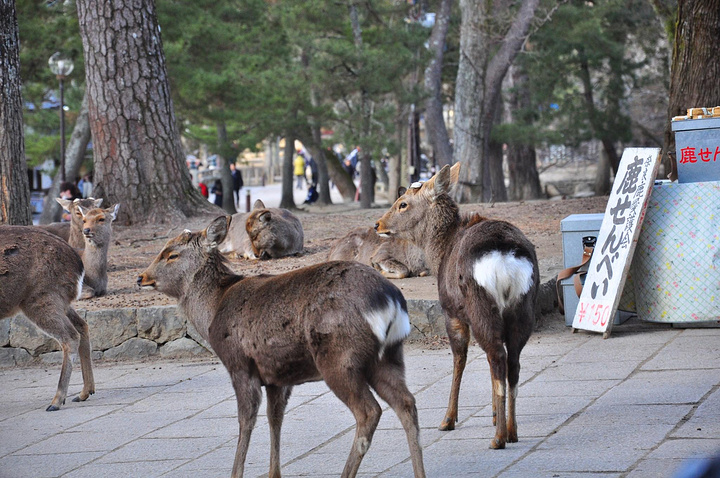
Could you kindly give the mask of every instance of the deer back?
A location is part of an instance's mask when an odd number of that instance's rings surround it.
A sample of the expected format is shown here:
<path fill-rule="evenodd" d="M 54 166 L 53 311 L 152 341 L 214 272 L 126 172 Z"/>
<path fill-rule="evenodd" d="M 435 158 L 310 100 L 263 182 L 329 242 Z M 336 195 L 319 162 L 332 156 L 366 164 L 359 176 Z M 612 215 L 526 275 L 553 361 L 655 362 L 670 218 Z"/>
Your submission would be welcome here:
<path fill-rule="evenodd" d="M 302 224 L 296 216 L 286 209 L 274 208 L 265 208 L 261 201 L 256 201 L 253 210 L 247 218 L 245 224 L 247 233 L 250 238 L 255 256 L 259 258 L 278 258 L 302 252 L 304 240 Z"/>
<path fill-rule="evenodd" d="M 383 244 L 384 240 L 370 228 L 358 227 L 349 232 L 349 233 L 335 242 L 331 248 L 328 255 L 328 260 L 356 261 L 367 265 L 371 265 L 371 259 L 379 247 Z"/>
<path fill-rule="evenodd" d="M 58 237 L 36 227 L 0 225 L 0 318 L 8 317 L 23 308 L 25 304 L 35 304 L 49 301 L 55 304 L 68 304 L 79 296 L 84 271 L 82 262 L 77 252 L 67 243 Z"/>

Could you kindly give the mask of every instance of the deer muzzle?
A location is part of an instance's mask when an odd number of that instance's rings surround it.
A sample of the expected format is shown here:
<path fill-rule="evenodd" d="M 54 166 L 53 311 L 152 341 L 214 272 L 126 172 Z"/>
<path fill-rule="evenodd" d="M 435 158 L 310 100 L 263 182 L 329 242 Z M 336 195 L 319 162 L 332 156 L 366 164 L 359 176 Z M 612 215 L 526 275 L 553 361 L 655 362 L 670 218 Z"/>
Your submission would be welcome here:
<path fill-rule="evenodd" d="M 156 285 L 155 281 L 151 279 L 147 276 L 147 273 L 143 273 L 138 276 L 137 281 L 138 286 L 144 289 L 154 289 Z"/>

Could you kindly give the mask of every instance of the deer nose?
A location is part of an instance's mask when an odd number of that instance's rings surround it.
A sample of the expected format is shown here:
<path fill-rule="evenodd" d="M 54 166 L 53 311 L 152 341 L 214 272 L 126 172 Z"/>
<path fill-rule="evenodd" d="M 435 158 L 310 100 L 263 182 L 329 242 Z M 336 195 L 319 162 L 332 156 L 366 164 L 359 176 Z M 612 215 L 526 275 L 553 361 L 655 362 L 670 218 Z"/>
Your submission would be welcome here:
<path fill-rule="evenodd" d="M 90 228 L 84 228 L 83 230 L 83 234 L 85 235 L 89 235 L 91 231 Z"/>
<path fill-rule="evenodd" d="M 374 226 L 374 229 L 377 231 L 378 230 L 380 225 L 379 226 L 379 222 L 376 222 Z"/>
<path fill-rule="evenodd" d="M 138 286 L 142 286 L 143 279 L 143 275 L 139 275 L 137 278 L 137 284 Z"/>

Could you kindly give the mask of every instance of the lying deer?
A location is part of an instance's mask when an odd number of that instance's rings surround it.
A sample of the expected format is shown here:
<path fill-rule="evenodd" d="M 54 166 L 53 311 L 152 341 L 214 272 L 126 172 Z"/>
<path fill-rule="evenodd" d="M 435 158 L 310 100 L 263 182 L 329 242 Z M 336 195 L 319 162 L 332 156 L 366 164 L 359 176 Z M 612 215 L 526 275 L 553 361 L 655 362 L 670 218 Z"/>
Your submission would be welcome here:
<path fill-rule="evenodd" d="M 493 421 L 497 431 L 490 448 L 504 448 L 506 443 L 518 441 L 515 407 L 520 367 L 520 354 L 531 334 L 535 318 L 535 305 L 539 279 L 539 273 L 535 249 L 521 231 L 511 224 L 474 215 L 461 219 L 457 205 L 449 193 L 458 180 L 459 163 L 452 167 L 445 166 L 430 180 L 406 191 L 376 224 L 376 230 L 381 235 L 403 237 L 424 248 L 433 273 L 437 275 L 440 302 L 446 316 L 446 327 L 454 359 L 453 378 L 448 408 L 440 430 L 453 430 L 458 418 L 458 398 L 461 380 L 466 362 L 470 332 L 486 353 L 492 380 Z M 509 388 L 506 422 L 506 379 Z"/>
<path fill-rule="evenodd" d="M 282 275 L 247 277 L 236 275 L 228 268 L 217 247 L 226 237 L 230 218 L 218 217 L 203 232 L 188 231 L 169 241 L 153 262 L 137 279 L 141 287 L 152 288 L 178 299 L 180 311 L 209 342 L 228 371 L 236 394 L 238 408 L 239 436 L 232 476 L 242 476 L 250 438 L 261 400 L 261 387 L 265 386 L 268 401 L 267 410 L 271 438 L 270 477 L 280 477 L 279 438 L 284 413 L 293 385 L 324 379 L 328 386 L 352 411 L 357 423 L 355 438 L 342 477 L 354 477 L 370 444 L 381 414 L 381 408 L 371 392 L 371 388 L 394 409 L 405 429 L 415 476 L 422 477 L 424 473 L 415 400 L 405 384 L 402 344 L 410 329 L 405 300 L 398 288 L 370 267 L 354 262 L 327 262 L 299 269 Z"/>
<path fill-rule="evenodd" d="M 429 274 L 424 251 L 410 242 L 396 237 L 382 238 L 371 228 L 360 227 L 353 230 L 345 236 L 339 239 L 332 247 L 328 256 L 328 260 L 352 260 L 372 266 L 388 279 L 399 279 L 416 276 L 425 276 Z"/>
<path fill-rule="evenodd" d="M 66 211 L 70 214 L 71 222 L 57 222 L 45 225 L 37 226 L 60 237 L 66 241 L 73 247 L 77 249 L 83 249 L 85 245 L 82 229 L 82 215 L 79 210 L 79 207 L 90 208 L 99 208 L 103 200 L 91 198 L 70 200 L 68 199 L 56 198 L 56 200 L 62 207 Z"/>
<path fill-rule="evenodd" d="M 85 271 L 82 299 L 106 295 L 108 282 L 107 269 L 107 257 L 112 235 L 112 222 L 117 216 L 119 204 L 105 209 L 99 208 L 86 209 L 82 206 L 76 206 L 82 218 L 82 231 L 85 243 L 84 248 L 80 252 Z"/>
<path fill-rule="evenodd" d="M 60 343 L 63 359 L 57 391 L 46 411 L 56 411 L 64 404 L 72 371 L 71 355 L 79 352 L 84 386 L 80 394 L 72 401 L 83 401 L 95 392 L 91 356 L 91 349 L 87 324 L 69 304 L 80 295 L 84 272 L 82 261 L 75 250 L 65 241 L 54 235 L 35 227 L 1 225 L 0 230 L 0 319 L 11 317 L 20 311 L 37 326 Z"/>
<path fill-rule="evenodd" d="M 220 246 L 220 251 L 225 254 L 233 252 L 237 256 L 249 259 L 261 259 L 278 258 L 299 253 L 303 251 L 304 237 L 302 225 L 296 216 L 286 209 L 274 208 L 267 208 L 260 199 L 256 200 L 250 213 L 239 213 L 234 215 L 227 237 Z"/>

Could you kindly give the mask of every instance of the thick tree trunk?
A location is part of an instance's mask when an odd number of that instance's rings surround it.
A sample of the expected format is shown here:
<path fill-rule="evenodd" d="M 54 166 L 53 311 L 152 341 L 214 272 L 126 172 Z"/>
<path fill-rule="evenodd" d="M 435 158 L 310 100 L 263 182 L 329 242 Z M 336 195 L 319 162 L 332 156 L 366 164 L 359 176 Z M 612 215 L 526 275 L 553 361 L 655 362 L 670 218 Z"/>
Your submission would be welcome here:
<path fill-rule="evenodd" d="M 508 192 L 510 200 L 516 201 L 543 198 L 543 194 L 537 169 L 535 146 L 521 142 L 513 142 L 508 145 L 507 154 L 509 178 L 509 185 Z M 527 124 L 530 120 L 526 117 L 528 109 L 532 108 L 527 74 L 524 69 L 514 65 L 511 69 L 512 91 L 509 102 L 512 121 L 517 124 Z"/>
<path fill-rule="evenodd" d="M 230 215 L 237 213 L 234 200 L 233 181 L 232 174 L 229 167 L 230 163 L 235 163 L 236 157 L 230 152 L 232 149 L 229 145 L 226 122 L 218 122 L 216 126 L 218 138 L 218 156 L 221 160 L 218 165 L 223 191 L 222 209 Z"/>
<path fill-rule="evenodd" d="M 525 40 L 540 0 L 523 0 L 507 32 L 499 44 L 499 50 L 489 59 L 488 53 L 494 45 L 490 33 L 483 29 L 486 23 L 486 3 L 479 0 L 461 0 L 462 21 L 461 26 L 460 55 L 456 88 L 454 135 L 454 160 L 463 162 L 468 165 L 461 172 L 460 198 L 467 201 L 490 200 L 493 186 L 497 197 L 503 197 L 504 184 L 500 184 L 497 179 L 493 185 L 490 173 L 490 136 L 496 112 L 503 79 Z M 493 177 L 499 178 L 501 173 L 496 170 L 502 166 L 497 161 L 492 165 L 495 172 Z"/>
<path fill-rule="evenodd" d="M 333 182 L 342 196 L 345 202 L 353 202 L 356 192 L 356 187 L 353 180 L 343 167 L 341 163 L 333 158 L 326 158 L 326 164 L 329 177 Z"/>
<path fill-rule="evenodd" d="M 30 208 L 30 190 L 25 156 L 19 54 L 19 37 L 15 0 L 0 0 L 0 224 L 23 225 L 32 225 L 32 214 Z"/>
<path fill-rule="evenodd" d="M 432 53 L 433 57 L 425 70 L 424 79 L 425 88 L 428 95 L 425 106 L 425 124 L 429 141 L 434 151 L 438 169 L 445 165 L 452 164 L 453 152 L 443 114 L 443 104 L 441 87 L 443 60 L 445 41 L 449 27 L 451 10 L 454 0 L 442 0 L 435 21 L 429 42 L 429 48 Z"/>
<path fill-rule="evenodd" d="M 720 105 L 720 62 L 717 55 L 720 50 L 720 0 L 686 0 L 678 3 L 678 15 L 674 40 L 667 127 L 665 132 L 664 161 L 666 174 L 670 172 L 670 167 L 667 152 L 675 153 L 675 138 L 671 128 L 670 119 L 675 116 L 686 114 L 686 109 L 694 107 L 712 107 Z"/>
<path fill-rule="evenodd" d="M 293 210 L 297 209 L 294 201 L 293 190 L 293 156 L 295 153 L 294 143 L 295 139 L 293 135 L 287 134 L 285 137 L 285 145 L 283 150 L 282 171 L 282 183 L 280 208 L 283 208 Z"/>
<path fill-rule="evenodd" d="M 82 104 L 69 141 L 65 156 L 65 174 L 66 178 L 73 178 L 77 177 L 83 162 L 88 144 L 91 138 L 90 126 L 88 116 L 88 95 L 86 90 L 83 96 Z M 43 209 L 39 221 L 40 224 L 47 224 L 59 221 L 62 214 L 62 208 L 55 199 L 59 197 L 62 173 L 58 170 L 53 180 L 50 188 L 43 201 Z"/>
<path fill-rule="evenodd" d="M 154 222 L 159 223 L 173 222 L 201 213 L 219 212 L 193 186 L 186 166 L 169 89 L 167 71 L 155 6 L 153 0 L 112 0 L 105 2 L 77 0 L 80 31 L 83 41 L 90 122 L 93 140 L 96 196 L 105 198 L 107 204 L 121 203 L 118 219 L 123 224 Z"/>

